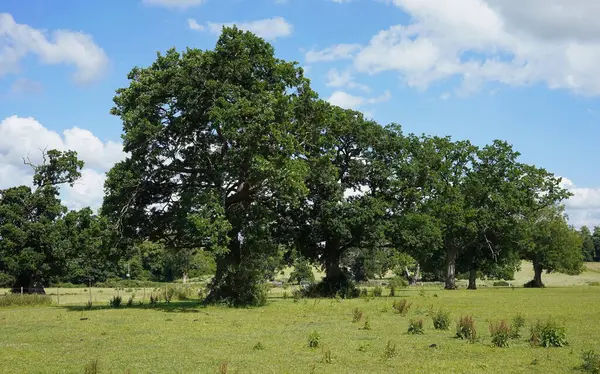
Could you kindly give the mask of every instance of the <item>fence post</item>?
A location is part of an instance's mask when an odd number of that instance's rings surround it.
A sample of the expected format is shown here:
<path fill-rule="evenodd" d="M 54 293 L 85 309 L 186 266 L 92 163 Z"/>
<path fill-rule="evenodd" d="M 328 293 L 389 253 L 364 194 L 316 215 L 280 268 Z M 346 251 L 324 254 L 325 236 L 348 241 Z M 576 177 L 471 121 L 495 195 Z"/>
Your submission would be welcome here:
<path fill-rule="evenodd" d="M 145 287 L 143 287 L 143 298 L 142 302 L 145 302 Z"/>
<path fill-rule="evenodd" d="M 92 288 L 91 290 L 92 284 L 90 280 L 89 291 L 89 304 L 92 305 Z"/>
<path fill-rule="evenodd" d="M 21 296 L 23 296 L 23 288 L 21 285 Z"/>
<path fill-rule="evenodd" d="M 58 286 L 57 289 L 57 304 L 60 304 L 60 300 L 59 293 L 60 288 Z"/>

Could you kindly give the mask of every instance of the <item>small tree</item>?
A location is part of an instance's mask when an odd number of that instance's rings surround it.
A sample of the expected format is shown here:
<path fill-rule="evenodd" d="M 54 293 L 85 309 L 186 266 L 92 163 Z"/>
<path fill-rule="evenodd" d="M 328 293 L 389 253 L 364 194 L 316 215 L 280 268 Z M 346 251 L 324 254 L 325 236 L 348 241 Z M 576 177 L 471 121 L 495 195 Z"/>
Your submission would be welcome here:
<path fill-rule="evenodd" d="M 521 243 L 524 258 L 533 262 L 534 271 L 534 279 L 526 285 L 532 287 L 543 287 L 542 276 L 543 271 L 549 273 L 554 271 L 573 275 L 579 274 L 583 270 L 582 253 L 582 242 L 580 234 L 567 224 L 563 206 L 551 206 L 540 211 L 534 216 L 524 220 L 521 227 L 523 236 Z"/>
<path fill-rule="evenodd" d="M 315 281 L 315 278 L 312 270 L 312 266 L 310 264 L 307 259 L 301 257 L 296 259 L 294 263 L 294 269 L 290 275 L 289 281 L 294 282 L 299 284 L 302 282 L 309 282 L 311 283 Z"/>

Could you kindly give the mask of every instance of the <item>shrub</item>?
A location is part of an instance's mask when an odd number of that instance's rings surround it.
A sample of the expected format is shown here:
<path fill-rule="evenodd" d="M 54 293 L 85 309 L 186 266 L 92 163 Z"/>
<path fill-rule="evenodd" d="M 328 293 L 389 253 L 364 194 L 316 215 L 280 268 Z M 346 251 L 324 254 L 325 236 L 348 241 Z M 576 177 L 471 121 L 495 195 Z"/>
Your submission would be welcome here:
<path fill-rule="evenodd" d="M 95 374 L 99 373 L 99 368 L 98 361 L 97 359 L 89 362 L 86 365 L 84 369 L 84 373 L 87 374 Z"/>
<path fill-rule="evenodd" d="M 135 295 L 131 295 L 127 302 L 127 307 L 133 307 L 134 303 L 134 299 Z"/>
<path fill-rule="evenodd" d="M 378 285 L 374 287 L 373 291 L 373 295 L 376 297 L 381 297 L 383 293 L 383 288 L 379 285 Z"/>
<path fill-rule="evenodd" d="M 495 281 L 493 284 L 494 287 L 509 287 L 510 285 L 510 283 L 506 281 Z"/>
<path fill-rule="evenodd" d="M 165 295 L 164 295 L 166 304 L 167 303 L 170 303 L 174 296 L 176 292 L 176 289 L 173 287 L 167 287 L 165 291 Z"/>
<path fill-rule="evenodd" d="M 368 290 L 365 288 L 361 288 L 360 291 L 360 297 L 368 297 Z"/>
<path fill-rule="evenodd" d="M 14 277 L 5 273 L 1 272 L 0 273 L 0 288 L 9 288 L 13 286 L 15 281 Z"/>
<path fill-rule="evenodd" d="M 403 278 L 399 276 L 394 276 L 390 281 L 388 286 L 391 288 L 392 287 L 394 287 L 396 289 L 404 288 L 408 286 L 408 282 Z"/>
<path fill-rule="evenodd" d="M 525 325 L 525 320 L 523 316 L 519 314 L 513 318 L 513 319 L 511 327 L 511 336 L 509 336 L 513 339 L 517 339 L 521 337 L 521 335 L 520 331 Z"/>
<path fill-rule="evenodd" d="M 174 297 L 178 300 L 182 301 L 189 300 L 192 296 L 192 292 L 191 288 L 183 286 L 179 287 L 174 288 Z"/>
<path fill-rule="evenodd" d="M 386 359 L 390 359 L 396 356 L 396 345 L 394 344 L 392 344 L 391 340 L 388 340 L 388 342 L 385 348 L 383 356 Z"/>
<path fill-rule="evenodd" d="M 390 290 L 389 295 L 390 297 L 394 297 L 396 294 L 396 286 L 390 284 L 389 287 Z"/>
<path fill-rule="evenodd" d="M 0 297 L 0 307 L 25 306 L 31 306 L 46 305 L 51 304 L 52 301 L 50 296 L 46 295 L 34 294 L 10 294 L 10 293 Z"/>
<path fill-rule="evenodd" d="M 433 313 L 432 317 L 434 328 L 434 329 L 439 330 L 449 330 L 451 322 L 450 315 L 450 313 L 442 310 L 441 309 L 434 313 Z"/>
<path fill-rule="evenodd" d="M 292 291 L 292 296 L 294 300 L 294 302 L 298 302 L 303 296 L 303 292 L 300 290 L 297 289 Z"/>
<path fill-rule="evenodd" d="M 409 323 L 408 329 L 408 333 L 411 334 L 422 334 L 424 333 L 423 320 L 421 319 L 417 319 L 413 320 L 411 319 Z"/>
<path fill-rule="evenodd" d="M 315 348 L 319 347 L 321 342 L 321 338 L 320 334 L 316 331 L 314 331 L 310 333 L 308 339 L 308 346 L 311 348 Z"/>
<path fill-rule="evenodd" d="M 585 351 L 582 355 L 583 363 L 581 368 L 584 372 L 592 374 L 600 374 L 600 355 L 593 350 Z"/>
<path fill-rule="evenodd" d="M 596 281 L 591 281 L 593 282 L 589 282 L 588 285 L 591 286 L 600 286 L 600 282 Z"/>
<path fill-rule="evenodd" d="M 363 316 L 363 312 L 361 309 L 357 308 L 355 308 L 353 314 L 353 323 L 359 322 L 362 318 Z"/>
<path fill-rule="evenodd" d="M 158 295 L 154 294 L 150 294 L 149 301 L 150 305 L 153 306 L 157 305 L 159 301 L 160 300 Z"/>
<path fill-rule="evenodd" d="M 407 299 L 400 299 L 402 300 L 397 300 L 393 302 L 392 306 L 396 313 L 403 315 L 403 316 L 407 314 L 412 304 L 413 303 L 409 303 Z"/>
<path fill-rule="evenodd" d="M 120 307 L 122 303 L 122 297 L 120 296 L 113 296 L 113 298 L 109 300 L 109 306 L 112 308 L 120 308 Z"/>
<path fill-rule="evenodd" d="M 566 338 L 566 331 L 564 327 L 558 325 L 552 321 L 548 321 L 542 324 L 538 321 L 530 330 L 530 342 L 532 346 L 551 347 L 562 347 L 568 345 Z"/>
<path fill-rule="evenodd" d="M 475 323 L 472 316 L 461 316 L 458 322 L 456 336 L 457 338 L 467 340 L 472 343 L 476 341 L 476 332 Z"/>
<path fill-rule="evenodd" d="M 507 323 L 503 320 L 496 324 L 490 324 L 489 330 L 491 336 L 492 344 L 497 347 L 508 347 L 509 340 L 511 336 L 511 330 Z"/>

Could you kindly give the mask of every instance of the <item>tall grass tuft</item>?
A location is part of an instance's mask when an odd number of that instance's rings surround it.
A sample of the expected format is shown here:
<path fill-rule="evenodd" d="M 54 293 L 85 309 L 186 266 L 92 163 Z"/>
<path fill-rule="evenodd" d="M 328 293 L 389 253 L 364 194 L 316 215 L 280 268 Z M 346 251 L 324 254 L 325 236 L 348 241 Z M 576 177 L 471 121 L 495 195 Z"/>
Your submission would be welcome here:
<path fill-rule="evenodd" d="M 476 342 L 477 337 L 474 319 L 472 316 L 464 316 L 459 319 L 457 326 L 457 331 L 456 336 L 457 338 L 467 340 L 472 343 Z"/>
<path fill-rule="evenodd" d="M 33 294 L 7 294 L 0 297 L 0 307 L 26 306 L 50 305 L 52 301 L 51 297 L 47 295 Z"/>

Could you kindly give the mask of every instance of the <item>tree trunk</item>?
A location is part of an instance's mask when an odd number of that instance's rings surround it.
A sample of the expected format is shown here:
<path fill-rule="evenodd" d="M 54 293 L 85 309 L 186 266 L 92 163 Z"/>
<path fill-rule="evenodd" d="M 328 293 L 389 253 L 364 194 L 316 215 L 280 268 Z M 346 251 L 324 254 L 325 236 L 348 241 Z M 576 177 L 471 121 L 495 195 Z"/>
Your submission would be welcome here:
<path fill-rule="evenodd" d="M 477 288 L 476 283 L 477 273 L 477 269 L 474 267 L 470 268 L 469 277 L 468 289 L 471 290 L 476 290 Z"/>
<path fill-rule="evenodd" d="M 455 280 L 456 276 L 455 272 L 456 266 L 456 260 L 458 252 L 455 248 L 452 247 L 447 249 L 447 269 L 445 285 L 445 289 L 452 290 L 457 289 Z"/>
<path fill-rule="evenodd" d="M 544 286 L 543 282 L 542 281 L 542 275 L 543 269 L 542 265 L 537 262 L 534 262 L 534 278 L 532 284 L 533 287 L 538 288 L 543 288 Z"/>
<path fill-rule="evenodd" d="M 230 289 L 231 283 L 226 281 L 226 277 L 234 276 L 234 273 L 238 270 L 234 268 L 241 263 L 241 244 L 238 235 L 239 231 L 235 231 L 230 233 L 231 240 L 228 246 L 229 251 L 226 253 L 221 255 L 216 258 L 216 271 L 210 286 L 210 291 L 205 300 L 208 304 L 235 297 L 236 290 Z"/>
<path fill-rule="evenodd" d="M 187 272 L 183 272 L 182 279 L 182 283 L 185 284 L 186 284 L 188 280 L 188 276 Z"/>

